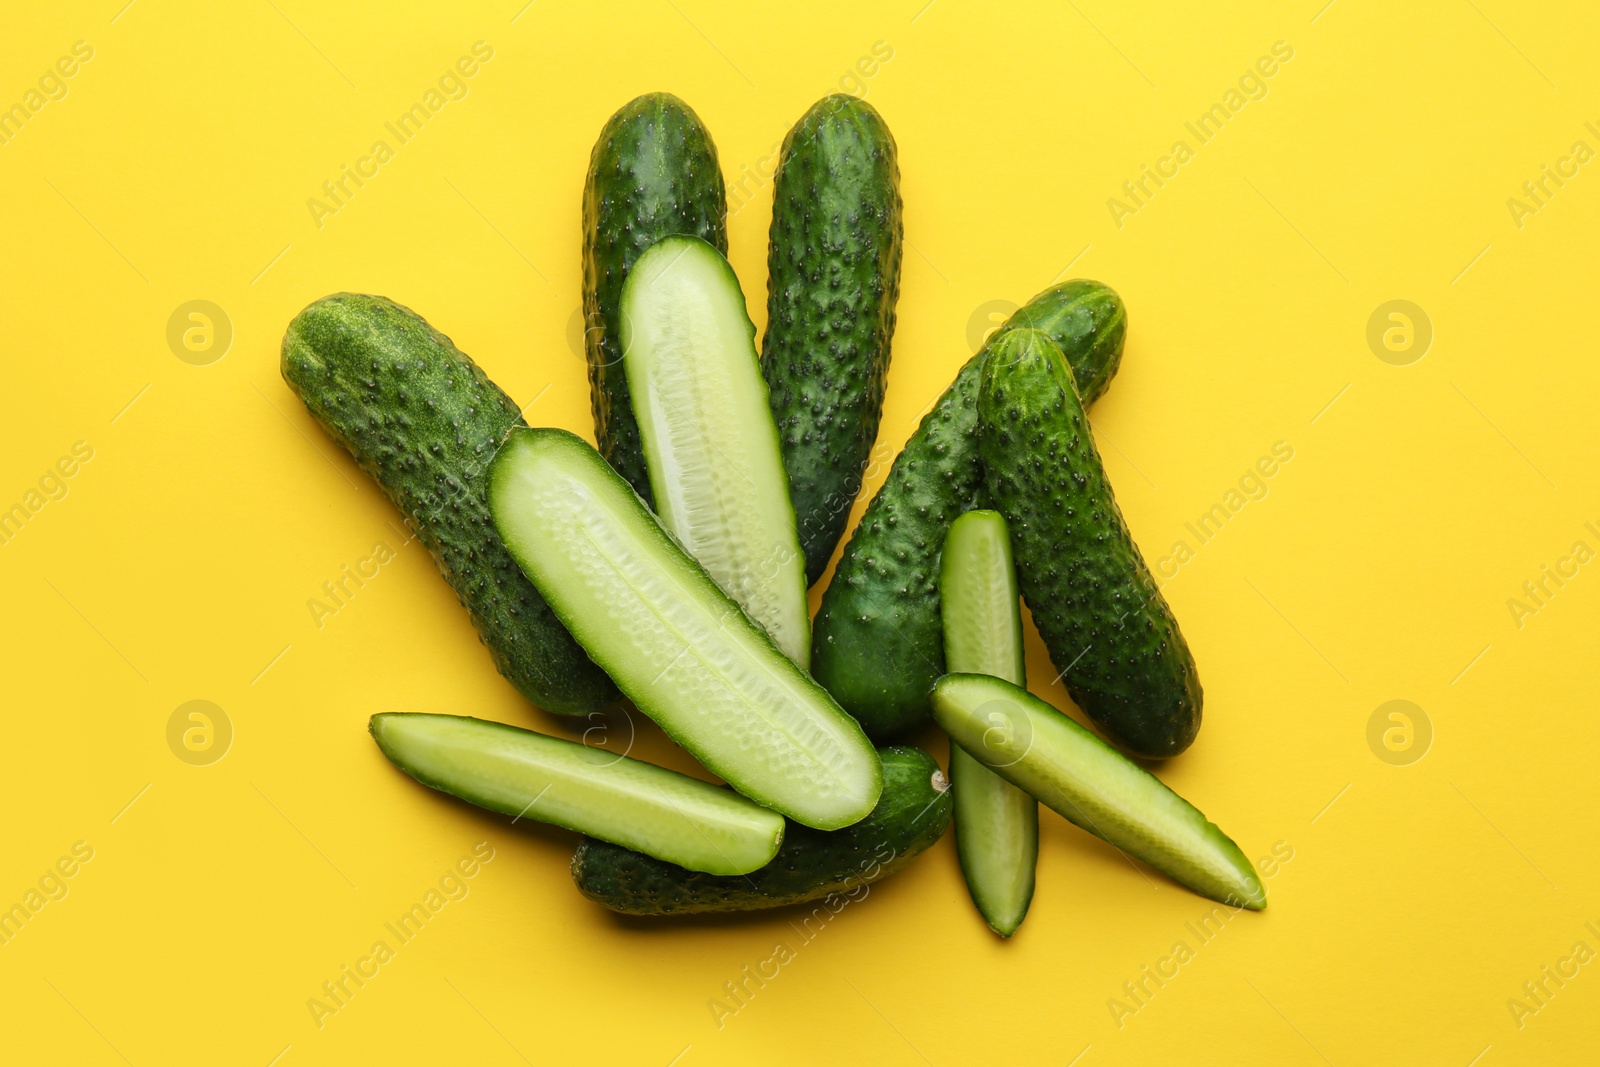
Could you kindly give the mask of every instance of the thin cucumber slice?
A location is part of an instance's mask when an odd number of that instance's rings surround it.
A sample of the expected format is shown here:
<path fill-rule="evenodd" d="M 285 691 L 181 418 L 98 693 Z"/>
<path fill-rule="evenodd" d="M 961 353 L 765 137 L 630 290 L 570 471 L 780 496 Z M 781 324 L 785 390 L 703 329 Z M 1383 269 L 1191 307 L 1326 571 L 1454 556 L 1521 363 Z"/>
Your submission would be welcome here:
<path fill-rule="evenodd" d="M 879 757 L 860 728 L 805 671 L 797 667 L 678 544 L 621 477 L 586 442 L 563 430 L 518 428 L 507 437 L 491 466 L 489 499 L 496 526 L 513 557 L 585 649 L 635 704 L 670 736 L 740 792 L 806 826 L 837 830 L 870 813 L 883 787 Z"/>
<path fill-rule="evenodd" d="M 934 718 L 968 753 L 1078 826 L 1158 868 L 1194 891 L 1232 906 L 1259 909 L 1266 907 L 1265 893 L 1256 872 L 1235 843 L 1199 811 L 1148 772 L 1055 708 L 1008 682 L 979 674 L 950 674 L 935 684 L 932 701 Z"/>
<path fill-rule="evenodd" d="M 397 767 L 424 784 L 490 810 L 564 827 L 703 873 L 742 876 L 772 861 L 784 837 L 783 817 L 728 790 L 658 766 L 582 744 L 476 718 L 431 714 L 386 713 L 372 716 L 368 727 L 381 750 Z"/>
<path fill-rule="evenodd" d="M 766 628 L 780 649 L 803 668 L 810 664 L 810 631 L 805 570 L 779 439 L 754 343 L 754 330 L 738 280 L 727 260 L 711 245 L 696 237 L 680 235 L 664 238 L 638 259 L 624 284 L 621 299 L 624 366 L 657 512 L 665 526 L 751 618 Z"/>
<path fill-rule="evenodd" d="M 950 671 L 988 675 L 1025 686 L 1023 634 L 1016 577 L 1005 520 L 996 511 L 979 510 L 963 514 L 952 523 L 943 546 L 939 589 L 946 661 Z M 957 745 L 952 744 L 949 763 L 955 803 L 956 843 L 961 866 L 973 902 L 989 926 L 1002 937 L 1010 937 L 1024 920 L 1034 892 L 1038 841 L 1038 801 L 1002 778 Z"/>

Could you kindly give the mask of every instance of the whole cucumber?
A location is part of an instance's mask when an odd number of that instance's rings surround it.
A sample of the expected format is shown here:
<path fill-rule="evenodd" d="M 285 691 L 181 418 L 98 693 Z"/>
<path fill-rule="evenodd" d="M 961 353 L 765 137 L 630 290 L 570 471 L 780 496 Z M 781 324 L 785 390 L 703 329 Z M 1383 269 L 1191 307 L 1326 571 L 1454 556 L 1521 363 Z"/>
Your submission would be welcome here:
<path fill-rule="evenodd" d="M 1070 696 L 1112 742 L 1134 756 L 1151 759 L 1167 758 L 1188 748 L 1201 724 L 1202 690 L 1190 651 L 1131 536 L 1104 473 L 1071 372 L 1058 346 L 1043 332 L 1017 329 L 999 338 L 983 367 L 978 396 L 979 440 L 990 501 L 1011 528 L 1020 590 Z"/>
<path fill-rule="evenodd" d="M 533 704 L 557 714 L 584 715 L 620 699 L 615 687 L 566 630 L 508 553 L 491 520 L 487 505 L 488 467 L 498 445 L 511 427 L 524 425 L 516 404 L 449 340 L 412 311 L 384 297 L 344 293 L 328 296 L 309 305 L 290 323 L 282 343 L 281 372 L 286 382 L 330 435 L 343 445 L 400 510 L 466 608 L 500 672 Z"/>
<path fill-rule="evenodd" d="M 573 878 L 583 895 L 615 911 L 642 916 L 756 910 L 834 897 L 856 900 L 867 891 L 864 886 L 896 872 L 937 841 L 950 823 L 953 797 L 948 783 L 932 756 L 915 747 L 897 746 L 880 750 L 884 787 L 876 806 L 866 818 L 846 828 L 825 833 L 790 822 L 777 856 L 767 865 L 745 876 L 721 876 L 698 873 L 599 840 L 585 839 L 574 854 Z"/>
<path fill-rule="evenodd" d="M 885 122 L 870 104 L 849 95 L 833 94 L 815 103 L 785 136 L 776 173 L 773 215 L 770 229 L 768 323 L 763 341 L 762 365 L 780 438 L 809 584 L 820 578 L 843 532 L 878 430 L 895 326 L 903 231 L 896 144 Z"/>
<path fill-rule="evenodd" d="M 714 145 L 702 121 L 683 101 L 668 93 L 649 93 L 630 101 L 608 119 L 592 151 L 583 197 L 583 296 L 586 348 L 598 450 L 649 504 L 653 498 L 623 365 L 620 301 L 623 283 L 634 262 L 659 240 L 674 233 L 699 236 L 727 255 L 725 187 Z"/>
<path fill-rule="evenodd" d="M 812 672 L 875 741 L 887 740 L 927 720 L 931 686 L 946 671 L 938 594 L 939 557 L 950 523 L 962 513 L 984 506 L 983 475 L 977 440 L 977 390 L 980 367 L 999 337 L 1020 326 L 1048 332 L 1068 355 L 1074 373 L 1094 397 L 1103 392 L 1120 363 L 1126 329 L 1126 313 L 1120 297 L 1106 285 L 1088 280 L 1074 280 L 1048 288 L 1017 310 L 962 369 L 907 442 L 845 547 L 813 626 Z"/>

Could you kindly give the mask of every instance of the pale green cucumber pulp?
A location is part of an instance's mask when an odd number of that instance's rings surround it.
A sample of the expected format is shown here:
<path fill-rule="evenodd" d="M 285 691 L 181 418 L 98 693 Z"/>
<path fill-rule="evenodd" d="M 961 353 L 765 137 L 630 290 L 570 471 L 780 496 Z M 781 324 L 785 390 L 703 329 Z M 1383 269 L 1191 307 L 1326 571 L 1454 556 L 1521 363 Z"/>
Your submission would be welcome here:
<path fill-rule="evenodd" d="M 802 667 L 809 665 L 810 637 L 806 574 L 779 439 L 754 342 L 754 331 L 737 278 L 723 255 L 698 237 L 680 235 L 663 238 L 636 261 L 624 284 L 621 297 L 623 360 L 633 411 L 639 427 L 657 515 L 683 546 L 789 657 Z"/>
<path fill-rule="evenodd" d="M 434 714 L 387 713 L 372 716 L 368 727 L 381 750 L 399 769 L 426 785 L 491 810 L 580 832 L 696 871 L 722 875 L 745 875 L 769 863 L 783 841 L 785 823 L 780 815 L 728 790 L 674 771 L 583 744 L 475 718 Z"/>
<path fill-rule="evenodd" d="M 946 662 L 950 671 L 987 675 L 1025 686 L 1023 635 L 1015 570 L 1005 521 L 996 511 L 978 510 L 963 514 L 952 523 L 943 546 L 939 587 Z M 1003 779 L 955 743 L 951 745 L 949 764 L 953 786 L 957 852 L 970 895 L 989 927 L 1005 938 L 1011 936 L 1024 920 L 1033 895 L 1038 847 L 1038 803 L 1032 796 Z"/>
<path fill-rule="evenodd" d="M 1049 704 L 1008 682 L 977 674 L 948 674 L 935 684 L 932 701 L 934 717 L 956 743 L 989 768 L 1080 827 L 1154 866 L 1197 893 L 1236 907 L 1259 909 L 1266 907 L 1265 891 L 1254 869 L 1233 840 L 1157 778 Z"/>
<path fill-rule="evenodd" d="M 507 437 L 491 466 L 489 500 L 495 524 L 513 557 L 584 648 L 634 703 L 672 738 L 741 793 L 805 825 L 836 830 L 870 813 L 883 786 L 878 756 L 861 729 L 804 670 L 794 664 L 682 548 L 622 478 L 586 442 L 563 430 L 518 428 Z"/>

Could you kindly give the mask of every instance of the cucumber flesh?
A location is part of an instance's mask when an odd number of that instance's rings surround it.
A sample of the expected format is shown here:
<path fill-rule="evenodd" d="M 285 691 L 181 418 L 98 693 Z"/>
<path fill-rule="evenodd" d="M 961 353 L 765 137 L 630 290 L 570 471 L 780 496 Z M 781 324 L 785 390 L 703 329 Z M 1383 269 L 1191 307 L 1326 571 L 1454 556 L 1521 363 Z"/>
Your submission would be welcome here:
<path fill-rule="evenodd" d="M 778 435 L 754 343 L 754 331 L 737 278 L 728 262 L 713 246 L 696 237 L 678 235 L 659 241 L 637 260 L 624 284 L 621 299 L 624 366 L 657 512 L 664 526 L 789 657 L 804 668 L 810 662 L 810 632 L 805 571 Z"/>
<path fill-rule="evenodd" d="M 715 146 L 705 124 L 684 101 L 668 93 L 654 92 L 637 97 L 619 109 L 605 123 L 592 150 L 582 201 L 582 266 L 586 348 L 596 440 L 601 453 L 650 504 L 650 487 L 623 366 L 620 312 L 621 291 L 631 267 L 655 241 L 675 233 L 703 237 L 725 254 L 727 246 L 725 187 Z"/>
<path fill-rule="evenodd" d="M 1229 905 L 1260 910 L 1266 906 L 1265 891 L 1253 867 L 1231 839 L 1161 781 L 1082 726 L 1023 689 L 1002 680 L 975 674 L 950 674 L 935 684 L 932 700 L 934 719 L 971 755 L 1078 826 L 1154 866 L 1196 892 Z"/>
<path fill-rule="evenodd" d="M 941 613 L 946 661 L 950 671 L 990 675 L 1020 686 L 1025 685 L 1023 634 L 1015 572 L 1005 520 L 993 510 L 973 510 L 952 523 L 942 550 L 940 581 Z M 957 745 L 951 745 L 950 768 L 955 800 L 956 842 L 960 864 L 973 902 L 989 926 L 1002 937 L 1011 937 L 1025 917 L 1034 892 L 1038 841 L 1038 801 L 1002 778 Z"/>
<path fill-rule="evenodd" d="M 564 827 L 697 871 L 721 875 L 742 875 L 763 867 L 775 856 L 785 834 L 783 817 L 728 790 L 658 766 L 582 744 L 476 718 L 433 714 L 386 713 L 372 716 L 368 727 L 381 750 L 398 768 L 424 784 L 490 810 Z"/>
<path fill-rule="evenodd" d="M 776 857 L 767 866 L 744 877 L 715 877 L 691 872 L 594 839 L 581 842 L 573 857 L 572 874 L 580 893 L 612 910 L 635 915 L 660 915 L 757 910 L 827 899 L 830 914 L 868 894 L 868 885 L 901 870 L 938 840 L 950 823 L 952 790 L 933 757 L 914 746 L 893 746 L 880 750 L 885 789 L 871 815 L 849 828 L 825 833 L 792 825 Z"/>
<path fill-rule="evenodd" d="M 490 510 L 509 551 L 575 637 L 639 708 L 701 762 L 743 794 L 809 827 L 832 830 L 857 822 L 871 811 L 883 786 L 879 759 L 862 730 L 803 669 L 798 668 L 679 545 L 624 481 L 591 446 L 564 430 L 516 429 L 503 444 L 490 470 Z"/>

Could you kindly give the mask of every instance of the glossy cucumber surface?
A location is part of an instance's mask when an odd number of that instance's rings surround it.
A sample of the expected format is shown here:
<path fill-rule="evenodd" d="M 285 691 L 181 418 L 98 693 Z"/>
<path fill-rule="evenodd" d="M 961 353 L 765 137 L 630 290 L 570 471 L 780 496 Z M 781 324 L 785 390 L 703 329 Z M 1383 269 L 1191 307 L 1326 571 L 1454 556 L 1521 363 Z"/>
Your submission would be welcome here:
<path fill-rule="evenodd" d="M 384 755 L 401 770 L 428 786 L 487 809 L 578 831 L 700 872 L 739 876 L 764 866 L 774 857 L 785 832 L 783 817 L 727 789 L 623 755 L 477 718 L 430 714 L 388 713 L 372 716 L 368 728 Z"/>
<path fill-rule="evenodd" d="M 836 829 L 864 819 L 878 799 L 883 781 L 877 755 L 859 727 L 802 668 L 797 667 L 680 546 L 627 484 L 586 442 L 561 429 L 518 429 L 503 444 L 491 468 L 490 507 L 510 551 L 581 643 L 642 712 L 734 789 L 800 823 L 819 829 Z"/>

